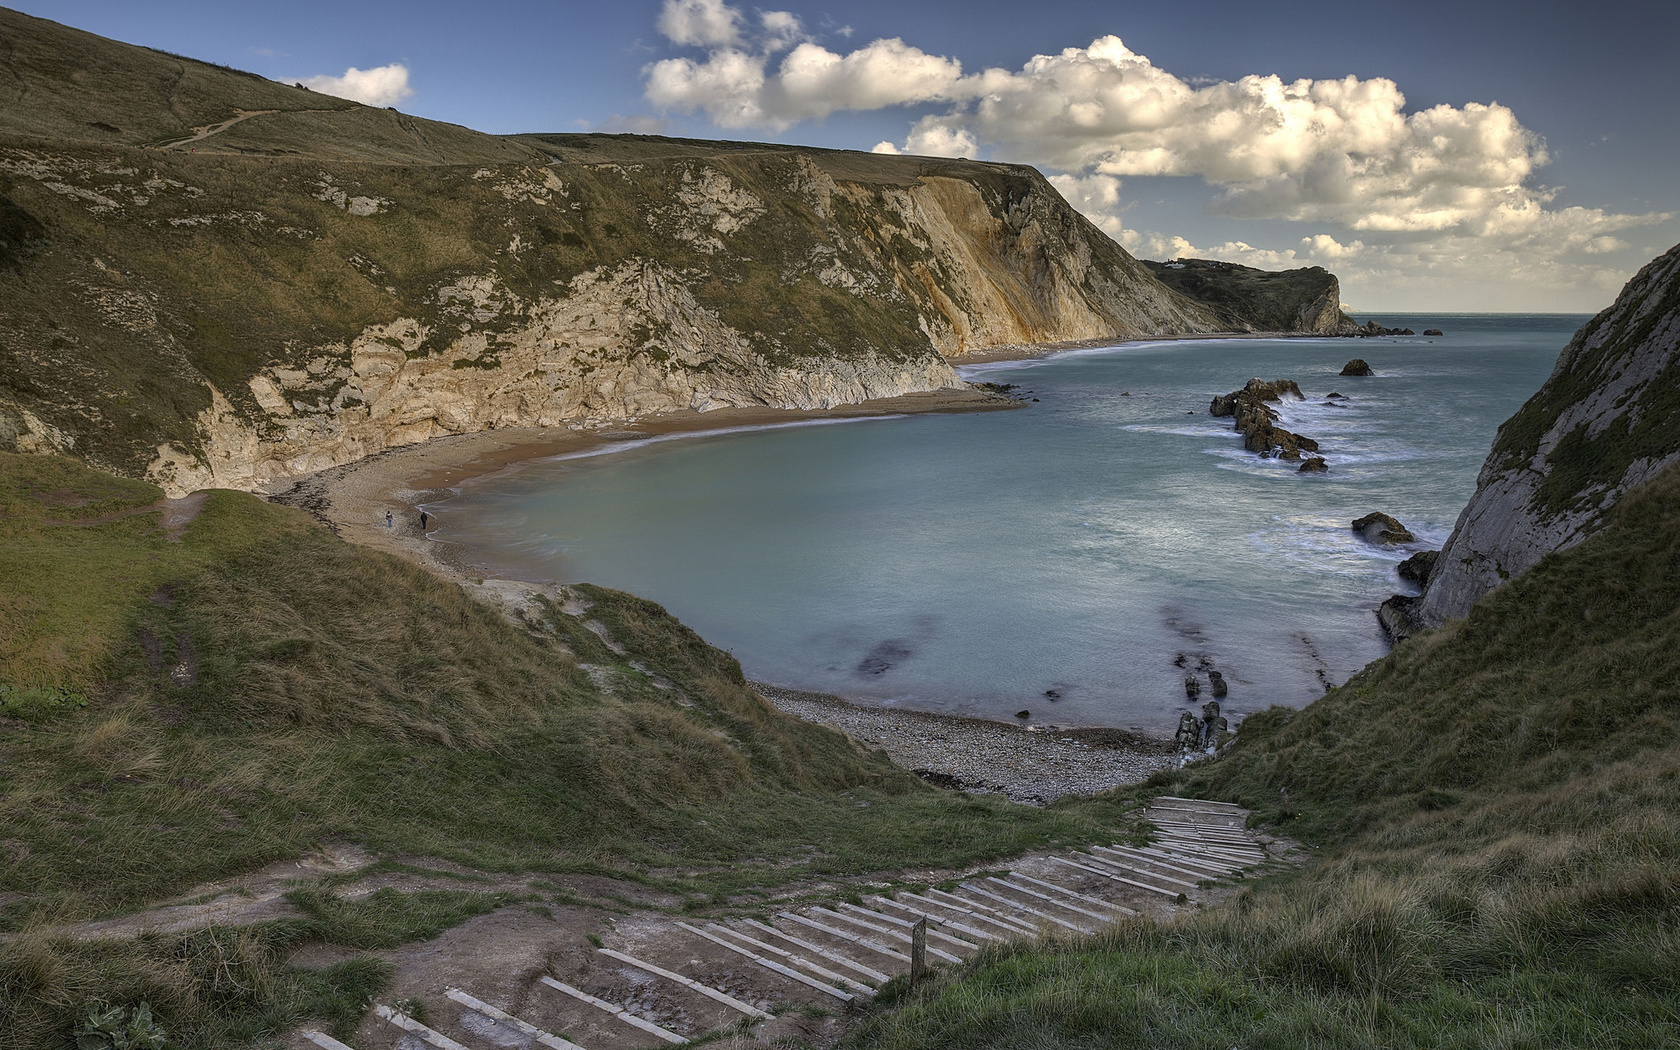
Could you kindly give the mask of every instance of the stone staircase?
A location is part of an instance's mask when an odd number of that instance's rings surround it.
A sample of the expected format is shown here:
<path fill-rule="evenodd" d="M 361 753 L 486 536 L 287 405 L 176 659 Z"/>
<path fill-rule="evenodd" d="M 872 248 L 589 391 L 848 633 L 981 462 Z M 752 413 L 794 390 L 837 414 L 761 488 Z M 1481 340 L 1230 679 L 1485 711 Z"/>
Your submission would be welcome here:
<path fill-rule="evenodd" d="M 513 1012 L 475 997 L 470 990 L 449 986 L 426 1024 L 391 1005 L 377 1005 L 353 1049 L 317 1030 L 300 1033 L 305 1043 L 330 1050 L 427 1050 L 551 1047 L 560 1050 L 615 1050 L 683 1043 L 728 1026 L 751 1027 L 773 1021 L 772 1008 L 841 1008 L 871 997 L 882 983 L 910 970 L 913 928 L 924 919 L 928 962 L 960 963 L 992 943 L 1091 934 L 1127 916 L 1165 916 L 1217 894 L 1230 880 L 1277 866 L 1283 861 L 1244 827 L 1248 811 L 1223 803 L 1160 796 L 1144 812 L 1159 833 L 1147 847 L 1117 844 L 1024 857 L 1003 875 L 974 874 L 951 889 L 864 894 L 860 903 L 809 904 L 757 918 L 682 921 L 663 917 L 619 923 L 610 944 L 601 941 L 576 973 L 540 976 Z"/>

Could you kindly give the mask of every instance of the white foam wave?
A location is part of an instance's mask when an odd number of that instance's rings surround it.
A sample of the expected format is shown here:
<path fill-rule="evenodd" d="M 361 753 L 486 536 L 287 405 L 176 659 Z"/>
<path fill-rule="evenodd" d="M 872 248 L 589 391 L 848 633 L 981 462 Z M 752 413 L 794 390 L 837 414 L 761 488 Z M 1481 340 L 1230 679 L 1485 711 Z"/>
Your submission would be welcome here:
<path fill-rule="evenodd" d="M 873 422 L 907 418 L 905 413 L 874 416 L 860 416 L 792 421 L 779 423 L 752 424 L 698 431 L 676 432 L 615 442 L 598 447 L 542 458 L 541 462 L 558 462 L 612 455 L 656 444 L 752 432 Z"/>

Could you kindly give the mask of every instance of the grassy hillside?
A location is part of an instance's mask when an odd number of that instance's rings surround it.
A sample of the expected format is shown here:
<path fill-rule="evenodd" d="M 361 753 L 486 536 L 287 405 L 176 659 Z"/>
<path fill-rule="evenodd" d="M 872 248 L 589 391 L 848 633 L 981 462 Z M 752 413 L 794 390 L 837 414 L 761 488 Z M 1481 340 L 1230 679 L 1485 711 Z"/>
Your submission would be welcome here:
<path fill-rule="evenodd" d="M 1249 717 L 1232 752 L 1150 786 L 1240 802 L 1319 849 L 1308 869 L 1256 885 L 1232 906 L 1160 927 L 1137 923 L 1102 938 L 1052 949 L 1003 952 L 879 1015 L 853 1042 L 856 1047 L 1302 1047 L 1680 1046 L 1680 473 L 1672 469 L 1619 504 L 1604 531 L 1486 597 L 1466 619 L 1413 639 L 1301 712 L 1277 709 Z"/>
<path fill-rule="evenodd" d="M 0 930 L 23 935 L 0 943 L 0 1027 L 21 1046 L 56 1046 L 84 1001 L 151 1001 L 173 1031 L 216 1044 L 311 1011 L 304 991 L 329 977 L 283 970 L 284 949 L 312 939 L 344 940 L 343 930 L 377 928 L 400 940 L 450 925 L 497 902 L 466 898 L 382 901 L 379 921 L 328 916 L 318 923 L 99 947 L 54 938 L 46 926 L 124 911 L 333 842 L 357 842 L 382 857 L 436 857 L 494 871 L 602 873 L 653 884 L 698 905 L 798 878 L 977 860 L 1103 833 L 1121 818 L 1115 803 L 1078 803 L 1040 810 L 934 790 L 836 733 L 783 716 L 745 688 L 739 666 L 650 603 L 614 591 L 584 588 L 591 606 L 582 618 L 555 610 L 518 626 L 411 564 L 343 543 L 301 513 L 234 492 L 209 492 L 196 519 L 170 530 L 152 486 L 99 474 L 64 458 L 0 454 L 0 771 Z M 202 936 L 229 938 L 242 992 L 225 1002 L 201 965 Z M 611 651 L 584 621 L 599 621 L 629 652 Z M 354 967 L 332 981 L 367 978 Z"/>

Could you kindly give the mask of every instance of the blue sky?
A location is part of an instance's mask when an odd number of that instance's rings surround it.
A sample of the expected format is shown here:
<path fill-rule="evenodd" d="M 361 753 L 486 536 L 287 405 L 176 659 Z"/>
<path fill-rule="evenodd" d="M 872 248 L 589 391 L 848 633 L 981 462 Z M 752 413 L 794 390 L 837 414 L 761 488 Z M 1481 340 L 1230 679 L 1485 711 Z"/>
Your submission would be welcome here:
<path fill-rule="evenodd" d="M 19 9 L 107 36 L 319 86 L 490 132 L 620 130 L 967 155 L 1037 164 L 1084 211 L 1139 256 L 1194 254 L 1270 267 L 1322 264 L 1342 276 L 1345 300 L 1362 310 L 1597 310 L 1641 264 L 1680 238 L 1680 116 L 1669 73 L 1680 32 L 1680 3 L 1377 3 L 1324 5 L 1199 2 L 893 2 L 737 4 L 722 0 L 638 0 L 626 3 L 254 2 L 188 0 L 12 0 Z"/>

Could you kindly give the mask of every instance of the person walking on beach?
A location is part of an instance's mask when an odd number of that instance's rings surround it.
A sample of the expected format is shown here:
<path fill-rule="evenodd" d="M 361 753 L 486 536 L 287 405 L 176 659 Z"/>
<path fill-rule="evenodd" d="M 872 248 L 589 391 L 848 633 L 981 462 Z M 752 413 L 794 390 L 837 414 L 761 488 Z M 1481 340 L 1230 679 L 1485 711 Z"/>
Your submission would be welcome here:
<path fill-rule="evenodd" d="M 427 529 L 428 516 L 427 512 L 422 511 L 420 515 L 420 526 L 423 533 Z"/>
<path fill-rule="evenodd" d="M 393 515 L 391 511 L 387 511 L 386 520 L 387 527 L 390 528 L 394 526 Z"/>

